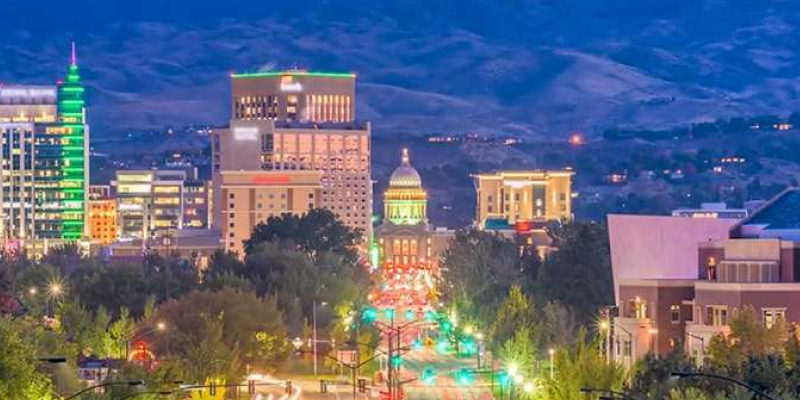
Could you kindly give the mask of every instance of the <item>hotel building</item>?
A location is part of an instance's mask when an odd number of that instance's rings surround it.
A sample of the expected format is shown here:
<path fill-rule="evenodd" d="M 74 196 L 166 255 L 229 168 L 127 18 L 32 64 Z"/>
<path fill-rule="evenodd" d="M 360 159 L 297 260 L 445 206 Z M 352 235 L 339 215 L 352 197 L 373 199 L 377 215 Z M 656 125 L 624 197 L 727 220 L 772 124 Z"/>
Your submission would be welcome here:
<path fill-rule="evenodd" d="M 0 197 L 2 213 L 0 220 L 4 248 L 26 248 L 32 255 L 46 252 L 48 247 L 88 237 L 87 217 L 88 147 L 88 128 L 85 119 L 84 89 L 80 77 L 73 47 L 73 52 L 66 78 L 56 86 L 0 86 Z"/>
<path fill-rule="evenodd" d="M 480 228 L 486 228 L 488 222 L 504 222 L 511 227 L 522 221 L 555 221 L 572 219 L 571 198 L 571 181 L 574 173 L 569 170 L 548 171 L 542 170 L 532 171 L 501 171 L 474 175 L 476 188 L 476 222 Z"/>
<path fill-rule="evenodd" d="M 299 170 L 319 175 L 320 194 L 315 198 L 316 206 L 330 209 L 348 226 L 362 230 L 365 238 L 370 238 L 372 202 L 370 156 L 370 124 L 355 121 L 355 75 L 298 71 L 286 71 L 250 74 L 236 74 L 232 75 L 233 97 L 233 116 L 229 128 L 215 129 L 212 135 L 212 149 L 215 201 L 215 224 L 221 228 L 228 248 L 240 248 L 240 243 L 232 244 L 228 224 L 223 219 L 229 206 L 222 191 L 223 172 L 270 172 L 277 176 L 290 176 Z M 305 190 L 307 184 L 305 176 L 298 180 L 281 178 L 282 182 L 272 182 L 274 188 Z M 301 186 L 293 187 L 293 182 L 302 182 Z M 237 241 L 241 241 L 238 234 L 233 234 Z M 257 216 L 257 210 L 251 210 Z"/>

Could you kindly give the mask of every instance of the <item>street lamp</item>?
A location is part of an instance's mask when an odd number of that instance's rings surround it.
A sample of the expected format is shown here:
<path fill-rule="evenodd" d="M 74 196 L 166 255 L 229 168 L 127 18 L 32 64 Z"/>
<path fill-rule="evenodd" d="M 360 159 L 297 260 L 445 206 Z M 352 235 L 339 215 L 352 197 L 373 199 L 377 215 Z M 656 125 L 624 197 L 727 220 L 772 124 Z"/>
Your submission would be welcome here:
<path fill-rule="evenodd" d="M 554 361 L 555 349 L 551 347 L 548 351 L 550 359 L 550 379 L 553 380 L 554 378 Z"/>
<path fill-rule="evenodd" d="M 312 305 L 312 314 L 313 330 L 312 328 L 313 338 L 312 348 L 313 354 L 313 374 L 316 376 L 318 373 L 318 365 L 317 356 L 318 352 L 317 319 L 317 303 L 315 300 Z M 327 302 L 322 301 L 319 305 L 323 307 L 327 305 Z"/>
<path fill-rule="evenodd" d="M 745 388 L 757 395 L 769 400 L 777 400 L 777 399 L 758 389 L 740 380 L 734 378 L 713 374 L 696 372 L 698 373 L 688 372 L 672 372 L 672 376 L 680 379 L 681 378 L 702 377 L 712 379 L 720 380 L 735 384 Z"/>

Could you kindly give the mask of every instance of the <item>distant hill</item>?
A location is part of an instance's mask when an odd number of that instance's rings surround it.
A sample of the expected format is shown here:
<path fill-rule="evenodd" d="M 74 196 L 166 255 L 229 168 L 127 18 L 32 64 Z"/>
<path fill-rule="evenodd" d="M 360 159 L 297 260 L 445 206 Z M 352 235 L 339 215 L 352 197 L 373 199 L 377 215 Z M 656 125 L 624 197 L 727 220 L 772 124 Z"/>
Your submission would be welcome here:
<path fill-rule="evenodd" d="M 702 0 L 679 2 L 672 0 L 471 0 L 414 0 L 392 1 L 356 0 L 311 0 L 290 2 L 181 0 L 124 2 L 39 0 L 30 2 L 0 1 L 0 42 L 0 82 L 45 82 L 57 79 L 65 69 L 69 39 L 78 40 L 79 60 L 90 89 L 91 119 L 95 136 L 116 136 L 128 130 L 172 125 L 225 123 L 229 113 L 228 72 L 262 68 L 302 67 L 358 72 L 359 118 L 372 120 L 376 135 L 416 134 L 451 131 L 517 135 L 534 138 L 561 137 L 574 130 L 597 133 L 610 126 L 665 127 L 735 115 L 783 113 L 799 109 L 800 69 L 796 44 L 800 42 L 800 5 L 792 1 Z"/>

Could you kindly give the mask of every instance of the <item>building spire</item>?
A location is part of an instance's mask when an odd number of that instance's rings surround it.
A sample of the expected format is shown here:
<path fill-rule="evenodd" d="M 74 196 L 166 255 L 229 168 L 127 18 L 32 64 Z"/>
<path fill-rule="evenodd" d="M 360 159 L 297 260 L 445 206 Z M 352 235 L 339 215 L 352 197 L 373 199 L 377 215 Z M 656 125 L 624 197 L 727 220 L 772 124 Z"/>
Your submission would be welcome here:
<path fill-rule="evenodd" d="M 77 65 L 76 48 L 75 42 L 73 40 L 71 43 L 71 54 L 70 61 L 71 65 Z"/>
<path fill-rule="evenodd" d="M 409 153 L 408 148 L 403 148 L 402 151 L 402 156 L 401 161 L 403 165 L 407 165 L 410 163 L 409 158 Z"/>

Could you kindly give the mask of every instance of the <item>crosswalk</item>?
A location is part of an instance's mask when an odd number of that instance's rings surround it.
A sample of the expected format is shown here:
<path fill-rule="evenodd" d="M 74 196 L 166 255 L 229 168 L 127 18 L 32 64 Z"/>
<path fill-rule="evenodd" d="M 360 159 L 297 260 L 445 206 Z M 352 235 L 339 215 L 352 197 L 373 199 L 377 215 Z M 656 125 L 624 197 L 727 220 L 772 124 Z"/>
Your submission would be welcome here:
<path fill-rule="evenodd" d="M 459 358 L 451 354 L 439 354 L 432 349 L 425 348 L 412 351 L 403 356 L 403 369 L 401 373 L 404 379 L 419 378 L 422 371 L 430 369 L 436 372 L 436 380 L 429 384 L 419 379 L 412 381 L 404 386 L 409 400 L 493 400 L 492 392 L 488 382 L 483 382 L 478 375 L 473 385 L 461 385 L 456 382 L 454 376 L 455 372 L 463 368 L 471 369 L 477 367 L 477 362 L 474 358 L 470 359 Z"/>

